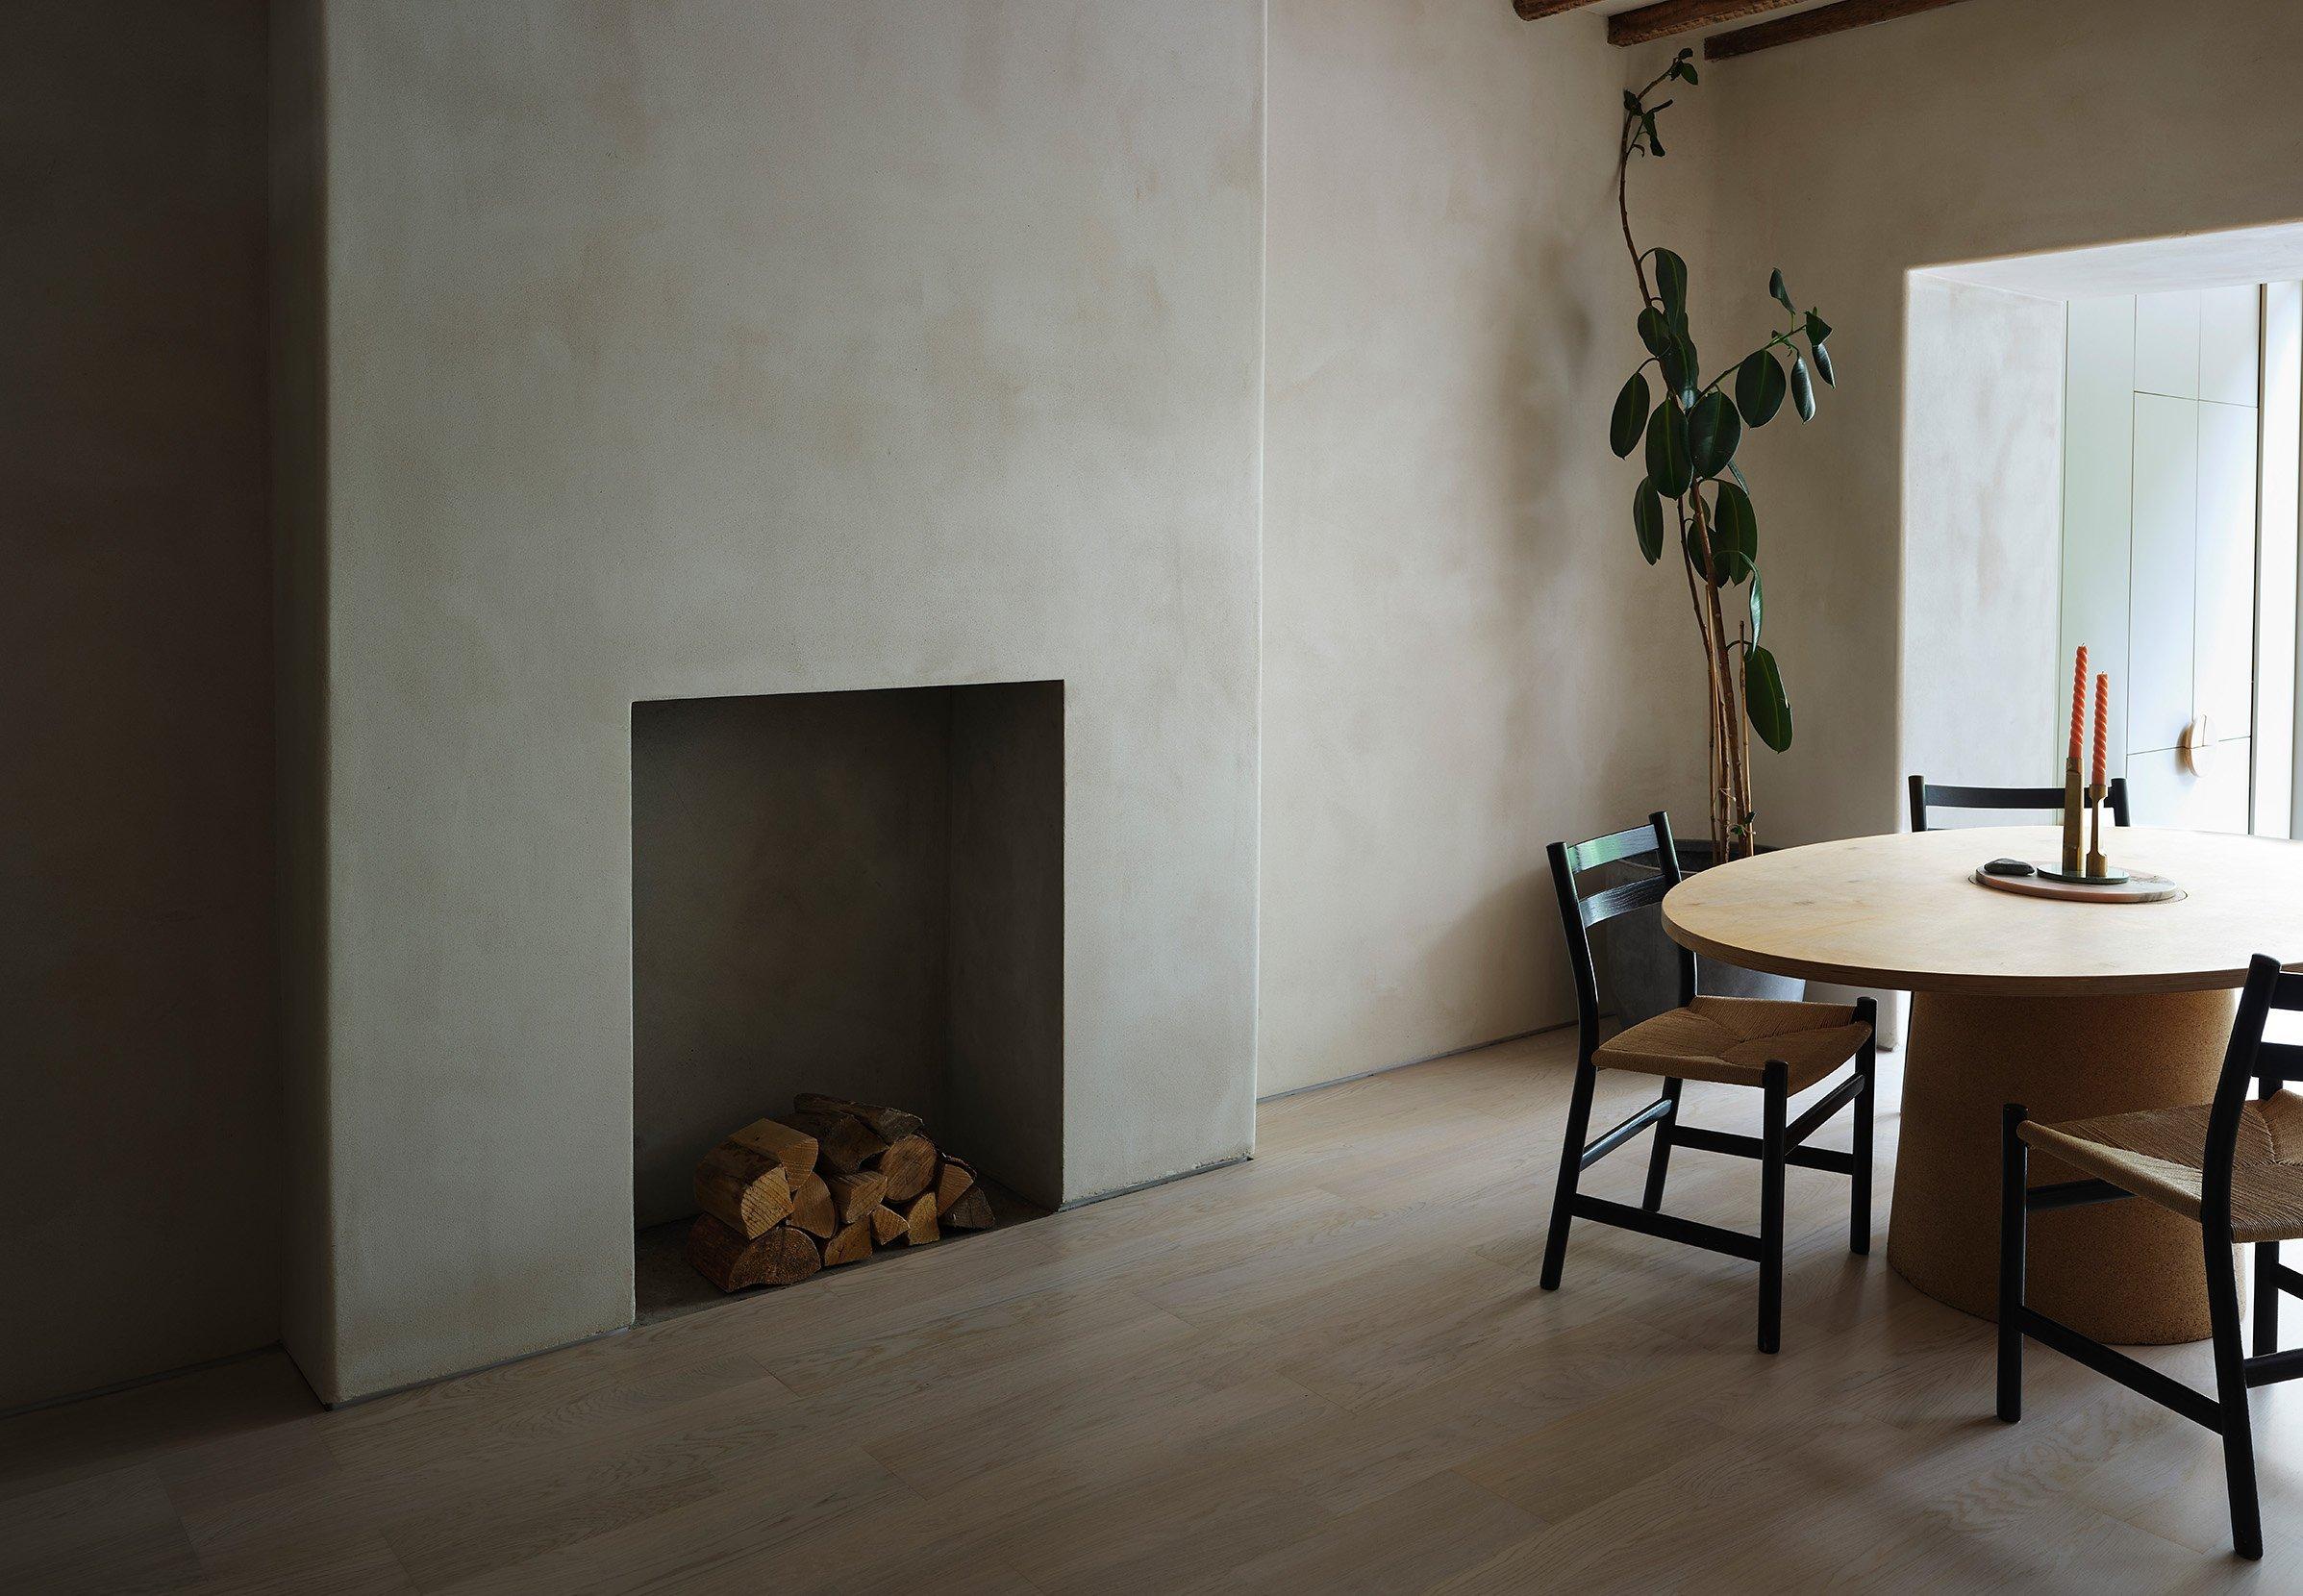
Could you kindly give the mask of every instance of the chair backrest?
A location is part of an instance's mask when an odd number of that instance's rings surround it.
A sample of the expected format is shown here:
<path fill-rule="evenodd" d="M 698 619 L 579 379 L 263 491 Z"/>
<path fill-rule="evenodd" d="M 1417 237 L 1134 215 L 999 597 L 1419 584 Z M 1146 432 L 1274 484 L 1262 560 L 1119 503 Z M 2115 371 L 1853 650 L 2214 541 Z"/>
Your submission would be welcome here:
<path fill-rule="evenodd" d="M 2259 953 L 2250 960 L 2248 980 L 2243 987 L 2222 1065 L 2210 1116 L 2201 1167 L 2201 1218 L 2212 1234 L 2229 1242 L 2232 1167 L 2238 1134 L 2250 1088 L 2260 1085 L 2263 1097 L 2275 1096 L 2290 1081 L 2303 1081 L 2303 1045 L 2265 1041 L 2262 1035 L 2271 1010 L 2303 1010 L 2303 975 L 2284 972 L 2275 959 Z"/>
<path fill-rule="evenodd" d="M 1929 832 L 1930 808 L 1994 810 L 2044 810 L 2060 814 L 2065 798 L 2063 787 L 1980 787 L 1930 784 L 1917 774 L 1908 777 L 1910 819 L 1913 832 Z M 2106 800 L 2115 826 L 2126 827 L 2130 824 L 2128 786 L 2123 776 L 2111 779 L 2106 787 Z"/>
<path fill-rule="evenodd" d="M 1647 824 L 1575 843 L 1553 842 L 1548 850 L 1578 1001 L 1581 1058 L 1588 1060 L 1598 1044 L 1599 1000 L 1589 929 L 1627 912 L 1659 903 L 1682 877 L 1666 811 L 1653 812 Z M 1658 873 L 1584 894 L 1579 878 L 1602 866 L 1653 854 Z M 1696 991 L 1696 960 L 1692 951 L 1678 947 L 1680 1005 L 1691 1003 Z"/>

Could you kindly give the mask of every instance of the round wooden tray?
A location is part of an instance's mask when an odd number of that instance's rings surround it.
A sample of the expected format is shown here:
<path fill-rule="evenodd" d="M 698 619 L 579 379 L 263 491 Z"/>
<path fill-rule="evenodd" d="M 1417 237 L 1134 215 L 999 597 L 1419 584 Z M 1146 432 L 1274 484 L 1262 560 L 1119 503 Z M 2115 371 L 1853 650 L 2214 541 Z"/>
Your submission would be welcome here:
<path fill-rule="evenodd" d="M 2165 877 L 2135 872 L 2120 881 L 2096 884 L 2072 882 L 2042 875 L 2021 876 L 1991 876 L 1977 867 L 1971 878 L 1980 885 L 2014 894 L 2067 901 L 2126 904 L 2164 902 L 2186 897 L 2184 889 Z M 2037 871 L 2059 870 L 2059 865 L 2030 860 Z"/>

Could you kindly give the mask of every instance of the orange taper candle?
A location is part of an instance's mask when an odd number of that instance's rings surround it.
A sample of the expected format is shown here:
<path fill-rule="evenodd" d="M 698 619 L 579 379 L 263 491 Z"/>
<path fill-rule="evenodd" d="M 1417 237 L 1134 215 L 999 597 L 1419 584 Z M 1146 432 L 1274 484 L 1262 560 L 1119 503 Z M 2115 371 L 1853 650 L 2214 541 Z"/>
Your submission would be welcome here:
<path fill-rule="evenodd" d="M 2094 722 L 2093 726 L 2091 785 L 2098 788 L 2105 786 L 2108 744 L 2108 675 L 2098 673 L 2095 678 Z"/>
<path fill-rule="evenodd" d="M 2068 760 L 2075 763 L 2081 756 L 2085 707 L 2088 651 L 2083 643 L 2077 649 L 2070 718 Z"/>

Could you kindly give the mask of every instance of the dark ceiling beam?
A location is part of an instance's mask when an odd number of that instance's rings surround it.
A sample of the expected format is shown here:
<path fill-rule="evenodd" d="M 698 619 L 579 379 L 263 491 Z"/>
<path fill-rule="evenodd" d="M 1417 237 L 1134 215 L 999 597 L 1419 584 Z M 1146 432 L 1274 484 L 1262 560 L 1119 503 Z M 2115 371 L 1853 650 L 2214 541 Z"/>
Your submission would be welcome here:
<path fill-rule="evenodd" d="M 1631 46 L 1740 20 L 1792 4 L 1797 0 L 1662 0 L 1608 18 L 1608 38 L 1613 45 Z"/>
<path fill-rule="evenodd" d="M 1892 20 L 1954 4 L 1960 0 L 1839 0 L 1835 4 L 1705 37 L 1704 54 L 1707 60 L 1727 59 L 1883 21 Z"/>
<path fill-rule="evenodd" d="M 1580 9 L 1594 2 L 1592 0 L 1514 0 L 1514 11 L 1521 19 L 1533 20 Z"/>

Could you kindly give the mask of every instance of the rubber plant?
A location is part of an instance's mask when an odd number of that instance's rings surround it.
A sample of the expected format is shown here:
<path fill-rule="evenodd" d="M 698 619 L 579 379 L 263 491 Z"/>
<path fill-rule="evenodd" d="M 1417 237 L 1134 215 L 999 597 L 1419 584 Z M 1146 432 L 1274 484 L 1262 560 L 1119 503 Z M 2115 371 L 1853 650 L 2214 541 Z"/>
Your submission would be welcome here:
<path fill-rule="evenodd" d="M 1701 635 L 1709 686 L 1710 802 L 1715 860 L 1745 857 L 1757 848 L 1749 757 L 1751 733 L 1778 753 L 1792 743 L 1792 714 L 1776 660 L 1762 642 L 1764 609 L 1756 515 L 1747 482 L 1736 460 L 1746 430 L 1765 426 L 1789 400 L 1803 422 L 1815 414 L 1815 378 L 1836 382 L 1826 340 L 1832 329 L 1814 309 L 1798 310 L 1778 268 L 1769 275 L 1768 293 L 1791 323 L 1707 380 L 1702 374 L 1688 311 L 1689 273 L 1683 258 L 1665 247 L 1640 249 L 1632 231 L 1627 198 L 1634 160 L 1665 156 L 1656 118 L 1672 101 L 1650 102 L 1670 83 L 1697 84 L 1692 49 L 1680 51 L 1667 69 L 1640 90 L 1625 90 L 1617 176 L 1619 215 L 1640 293 L 1638 334 L 1648 355 L 1621 387 L 1611 419 L 1611 445 L 1618 459 L 1642 450 L 1645 472 L 1633 496 L 1633 518 L 1640 551 L 1650 565 L 1659 562 L 1672 530 Z"/>

